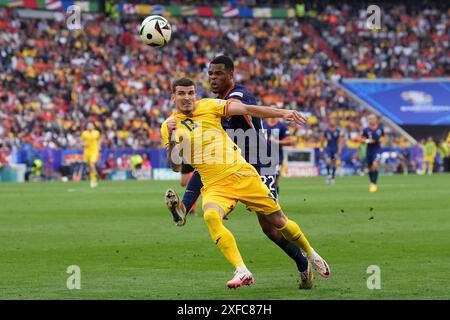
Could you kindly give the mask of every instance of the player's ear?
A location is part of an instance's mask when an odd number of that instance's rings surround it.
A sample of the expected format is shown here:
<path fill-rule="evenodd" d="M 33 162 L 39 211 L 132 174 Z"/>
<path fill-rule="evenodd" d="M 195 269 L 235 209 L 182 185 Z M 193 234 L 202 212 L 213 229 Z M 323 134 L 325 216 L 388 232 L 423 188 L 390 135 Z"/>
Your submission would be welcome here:
<path fill-rule="evenodd" d="M 229 73 L 229 75 L 231 82 L 234 78 L 234 70 L 230 70 Z"/>

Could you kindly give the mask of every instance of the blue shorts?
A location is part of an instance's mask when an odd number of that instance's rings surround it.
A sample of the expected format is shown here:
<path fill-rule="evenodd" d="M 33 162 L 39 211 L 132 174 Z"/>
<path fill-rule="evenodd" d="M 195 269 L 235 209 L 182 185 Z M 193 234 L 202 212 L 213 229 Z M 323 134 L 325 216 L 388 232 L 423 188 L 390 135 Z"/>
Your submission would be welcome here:
<path fill-rule="evenodd" d="M 374 152 L 368 152 L 366 158 L 367 163 L 369 167 L 374 163 L 372 162 L 379 162 L 381 158 L 381 153 L 378 151 Z"/>
<path fill-rule="evenodd" d="M 262 181 L 267 187 L 275 199 L 278 200 L 278 196 L 275 181 L 276 183 L 276 176 L 274 175 L 262 175 L 260 176 Z"/>
<path fill-rule="evenodd" d="M 332 160 L 335 160 L 336 158 L 337 150 L 335 149 L 330 149 L 326 148 L 325 151 L 325 153 L 326 157 Z"/>
<path fill-rule="evenodd" d="M 278 197 L 276 185 L 276 177 L 280 175 L 281 175 L 281 164 L 275 164 L 277 165 L 273 165 L 270 167 L 266 167 L 262 168 L 257 166 L 255 166 L 255 168 L 259 174 L 263 183 L 265 184 L 275 199 L 278 200 Z"/>

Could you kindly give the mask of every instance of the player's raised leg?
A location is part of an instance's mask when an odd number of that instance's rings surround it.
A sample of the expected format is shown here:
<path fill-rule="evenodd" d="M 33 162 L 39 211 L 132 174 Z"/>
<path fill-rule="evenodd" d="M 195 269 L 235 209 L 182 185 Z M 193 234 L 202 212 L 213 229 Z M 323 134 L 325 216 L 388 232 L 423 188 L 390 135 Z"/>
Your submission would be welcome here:
<path fill-rule="evenodd" d="M 165 203 L 167 207 L 171 213 L 173 217 L 173 219 L 177 226 L 184 226 L 186 222 L 186 210 L 177 193 L 172 189 L 170 188 L 166 191 L 165 196 Z"/>
<path fill-rule="evenodd" d="M 200 191 L 203 186 L 200 176 L 196 170 L 188 182 L 182 201 L 181 202 L 177 193 L 172 189 L 167 189 L 165 196 L 165 202 L 167 207 L 171 213 L 175 223 L 176 221 L 177 226 L 181 226 L 185 225 L 186 221 L 186 213 L 190 211 L 194 206 L 198 199 L 200 195 Z"/>

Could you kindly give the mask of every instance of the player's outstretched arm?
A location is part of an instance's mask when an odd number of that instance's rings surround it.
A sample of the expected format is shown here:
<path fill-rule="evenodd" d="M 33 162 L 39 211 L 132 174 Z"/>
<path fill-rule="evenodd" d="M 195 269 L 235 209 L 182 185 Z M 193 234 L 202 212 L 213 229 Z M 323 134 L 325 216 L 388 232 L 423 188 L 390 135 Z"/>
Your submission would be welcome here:
<path fill-rule="evenodd" d="M 271 107 L 266 106 L 246 105 L 235 101 L 229 103 L 226 116 L 239 115 L 248 115 L 261 118 L 282 118 L 288 121 L 294 121 L 298 124 L 302 125 L 306 123 L 306 118 L 299 112 L 295 110 L 291 110 L 279 109 Z"/>

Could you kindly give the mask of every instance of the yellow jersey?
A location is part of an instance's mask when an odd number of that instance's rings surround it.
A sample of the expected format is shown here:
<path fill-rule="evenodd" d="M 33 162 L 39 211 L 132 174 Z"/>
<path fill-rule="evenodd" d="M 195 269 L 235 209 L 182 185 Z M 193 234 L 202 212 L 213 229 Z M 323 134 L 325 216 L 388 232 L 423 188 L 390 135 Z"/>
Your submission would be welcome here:
<path fill-rule="evenodd" d="M 163 122 L 161 129 L 162 142 L 167 149 L 169 145 L 169 139 L 167 122 L 172 119 L 176 119 L 177 125 L 177 129 L 175 132 L 175 142 L 180 144 L 184 163 L 189 164 L 198 171 L 205 187 L 230 175 L 238 171 L 246 164 L 246 160 L 242 157 L 240 149 L 229 137 L 222 127 L 221 118 L 227 116 L 229 101 L 218 99 L 202 99 L 195 102 L 192 118 L 176 112 Z"/>
<path fill-rule="evenodd" d="M 436 144 L 433 142 L 427 142 L 424 146 L 424 154 L 426 157 L 430 157 L 434 158 L 436 156 L 437 150 Z"/>
<path fill-rule="evenodd" d="M 81 137 L 83 142 L 87 143 L 86 144 L 84 148 L 84 152 L 87 153 L 98 153 L 100 149 L 100 142 L 99 144 L 100 138 L 100 133 L 98 130 L 94 130 L 90 131 L 88 130 L 83 131 L 83 132 Z"/>

